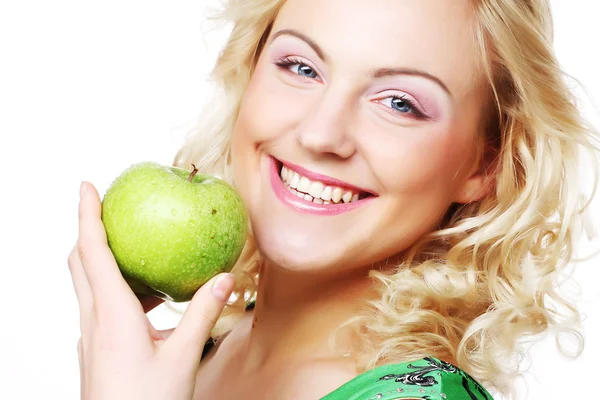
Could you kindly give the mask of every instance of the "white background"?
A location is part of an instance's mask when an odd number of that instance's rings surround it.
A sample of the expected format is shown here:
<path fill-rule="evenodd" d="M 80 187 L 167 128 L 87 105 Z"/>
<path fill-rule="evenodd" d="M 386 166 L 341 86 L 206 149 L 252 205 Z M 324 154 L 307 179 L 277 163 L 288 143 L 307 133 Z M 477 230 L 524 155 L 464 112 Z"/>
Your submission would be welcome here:
<path fill-rule="evenodd" d="M 78 191 L 80 180 L 90 180 L 103 193 L 114 178 L 132 163 L 149 160 L 167 164 L 171 162 L 184 134 L 194 121 L 209 93 L 205 80 L 223 36 L 211 33 L 208 50 L 203 40 L 201 21 L 209 1 L 106 0 L 102 1 L 21 1 L 0 2 L 0 294 L 0 399 L 76 399 L 80 396 L 76 346 L 78 336 L 78 309 L 65 259 L 76 239 Z M 580 266 L 575 275 L 583 289 L 581 308 L 586 314 L 587 345 L 583 356 L 575 362 L 563 361 L 549 339 L 534 347 L 531 371 L 526 378 L 529 394 L 520 383 L 520 398 L 541 399 L 598 398 L 596 357 L 600 357 L 600 273 L 597 259 Z M 554 0 L 557 55 L 566 70 L 582 82 L 592 97 L 600 98 L 598 43 L 600 39 L 600 2 L 588 0 Z M 152 319 L 163 328 L 176 323 L 177 315 L 162 307 L 152 313 Z M 600 127 L 598 118 L 587 104 L 585 113 Z M 597 200 L 595 216 L 600 216 Z"/>

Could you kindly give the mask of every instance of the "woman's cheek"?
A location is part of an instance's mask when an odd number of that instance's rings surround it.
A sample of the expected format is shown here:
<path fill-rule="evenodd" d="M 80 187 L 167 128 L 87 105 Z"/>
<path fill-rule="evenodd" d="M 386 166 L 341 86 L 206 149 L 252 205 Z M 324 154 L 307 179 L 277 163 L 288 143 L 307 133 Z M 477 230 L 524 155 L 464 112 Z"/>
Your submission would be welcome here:
<path fill-rule="evenodd" d="M 386 143 L 381 142 L 371 148 L 372 159 L 380 171 L 381 180 L 393 191 L 398 190 L 420 190 L 423 185 L 432 186 L 437 182 L 447 181 L 454 168 L 453 160 L 455 156 L 452 152 L 444 133 L 433 129 L 417 129 L 413 127 L 407 127 L 395 135 L 388 135 Z"/>
<path fill-rule="evenodd" d="M 310 100 L 301 90 L 286 85 L 274 75 L 272 71 L 268 72 L 257 69 L 245 93 L 240 111 L 240 118 L 257 141 L 269 140 L 290 132 L 302 119 Z"/>

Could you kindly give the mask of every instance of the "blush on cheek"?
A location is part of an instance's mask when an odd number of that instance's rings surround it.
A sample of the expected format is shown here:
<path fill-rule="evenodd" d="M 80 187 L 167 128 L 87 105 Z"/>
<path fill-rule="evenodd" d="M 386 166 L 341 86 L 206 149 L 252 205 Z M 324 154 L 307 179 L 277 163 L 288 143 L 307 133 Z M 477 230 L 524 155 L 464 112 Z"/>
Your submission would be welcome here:
<path fill-rule="evenodd" d="M 406 210 L 413 209 L 410 213 L 426 219 L 420 222 L 426 224 L 435 223 L 439 217 L 449 205 L 454 195 L 455 186 L 460 182 L 459 174 L 463 167 L 462 165 L 464 156 L 459 154 L 444 134 L 438 133 L 438 138 L 434 132 L 423 133 L 425 134 L 417 140 L 404 140 L 401 146 L 396 147 L 396 155 L 392 158 L 392 152 L 387 153 L 380 164 L 386 168 L 378 171 L 379 180 L 386 183 L 386 192 L 407 202 L 404 206 Z"/>
<path fill-rule="evenodd" d="M 269 122 L 272 118 L 273 108 L 268 94 L 268 87 L 265 88 L 261 83 L 260 77 L 255 75 L 252 79 L 245 93 L 241 103 L 237 121 L 236 120 L 237 129 L 241 131 L 248 141 L 260 142 L 266 140 L 271 136 L 272 126 Z"/>
<path fill-rule="evenodd" d="M 283 83 L 278 77 L 273 74 L 273 70 L 267 71 L 269 66 L 257 69 L 244 95 L 240 110 L 238 123 L 242 125 L 245 132 L 253 137 L 256 142 L 271 140 L 294 131 L 305 118 L 307 110 L 314 104 L 314 98 L 310 92 L 291 87 Z"/>
<path fill-rule="evenodd" d="M 379 146 L 375 151 L 379 154 L 378 159 L 382 161 L 377 164 L 382 166 L 380 175 L 383 182 L 388 182 L 391 190 L 419 190 L 424 186 L 432 186 L 452 178 L 456 155 L 445 132 L 435 129 L 425 129 L 419 132 L 411 132 L 400 135 L 394 143 L 389 143 L 384 147 Z"/>

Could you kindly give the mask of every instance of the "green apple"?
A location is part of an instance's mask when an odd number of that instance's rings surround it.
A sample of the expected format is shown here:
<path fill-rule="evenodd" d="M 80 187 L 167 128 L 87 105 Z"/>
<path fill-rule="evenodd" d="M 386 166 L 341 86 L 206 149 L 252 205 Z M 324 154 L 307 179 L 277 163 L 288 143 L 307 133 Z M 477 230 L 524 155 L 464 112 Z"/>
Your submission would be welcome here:
<path fill-rule="evenodd" d="M 102 218 L 106 231 L 109 246 L 123 275 L 134 292 L 152 295 L 177 302 L 190 300 L 197 289 L 218 273 L 230 271 L 240 255 L 246 240 L 247 217 L 242 201 L 237 193 L 229 184 L 215 177 L 197 174 L 196 168 L 191 172 L 180 168 L 148 162 L 133 165 L 122 173 L 111 185 L 105 194 L 102 203 Z"/>

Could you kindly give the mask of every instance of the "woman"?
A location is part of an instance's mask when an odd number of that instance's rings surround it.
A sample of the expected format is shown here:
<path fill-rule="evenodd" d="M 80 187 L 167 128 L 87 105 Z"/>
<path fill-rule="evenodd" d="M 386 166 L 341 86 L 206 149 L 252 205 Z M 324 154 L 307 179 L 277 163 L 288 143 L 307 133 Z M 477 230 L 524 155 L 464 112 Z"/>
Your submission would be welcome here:
<path fill-rule="evenodd" d="M 546 0 L 417 1 L 228 0 L 223 16 L 233 22 L 233 31 L 213 70 L 219 88 L 210 115 L 178 153 L 174 164 L 186 169 L 192 164 L 232 181 L 246 204 L 252 230 L 244 254 L 235 267 L 237 302 L 227 307 L 216 328 L 214 324 L 234 288 L 233 275 L 221 274 L 198 291 L 176 330 L 158 333 L 143 314 L 159 302 L 145 297 L 140 303 L 122 278 L 106 243 L 97 191 L 84 182 L 80 207 L 80 240 L 68 259 L 81 309 L 82 336 L 79 347 L 84 398 L 345 399 L 349 398 L 492 399 L 487 390 L 509 394 L 519 358 L 518 340 L 547 330 L 572 331 L 560 321 L 577 313 L 554 289 L 558 275 L 573 256 L 578 222 L 585 203 L 577 183 L 581 150 L 593 151 L 595 140 L 579 115 L 551 49 L 551 18 Z M 212 332 L 216 345 L 204 347 Z M 254 310 L 245 303 L 255 297 Z"/>

